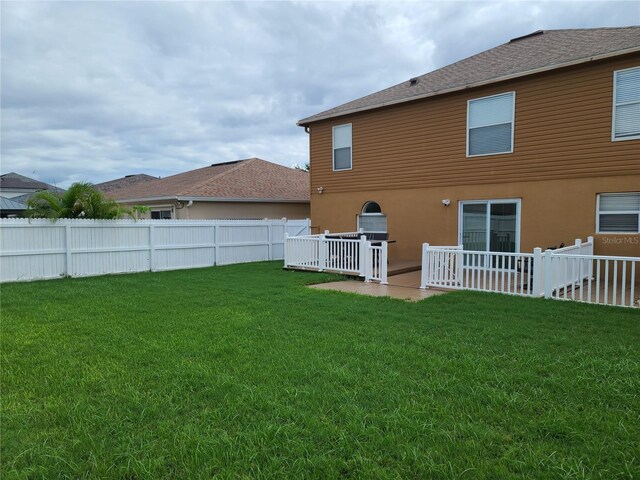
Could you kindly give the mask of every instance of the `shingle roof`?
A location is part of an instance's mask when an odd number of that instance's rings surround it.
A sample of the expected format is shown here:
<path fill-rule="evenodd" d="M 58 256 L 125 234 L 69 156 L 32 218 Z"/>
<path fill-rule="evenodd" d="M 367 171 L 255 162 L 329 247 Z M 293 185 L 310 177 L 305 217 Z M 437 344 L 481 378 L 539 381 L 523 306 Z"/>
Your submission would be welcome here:
<path fill-rule="evenodd" d="M 309 173 L 255 158 L 213 165 L 167 177 L 151 182 L 145 182 L 107 194 L 120 201 L 137 200 L 156 198 L 166 198 L 185 197 L 191 199 L 217 199 L 295 201 L 307 202 L 310 198 L 310 182 Z"/>
<path fill-rule="evenodd" d="M 115 192 L 118 190 L 132 186 L 141 183 L 158 180 L 158 177 L 154 177 L 146 174 L 135 174 L 133 175 L 128 175 L 124 177 L 100 183 L 94 185 L 95 188 L 105 193 Z"/>
<path fill-rule="evenodd" d="M 13 172 L 1 175 L 0 176 L 0 188 L 22 189 L 29 190 L 37 190 L 48 189 L 52 187 L 51 185 L 33 179 Z"/>
<path fill-rule="evenodd" d="M 25 210 L 27 206 L 22 203 L 17 202 L 13 199 L 0 196 L 0 210 L 10 210 L 14 211 Z"/>
<path fill-rule="evenodd" d="M 344 104 L 298 121 L 298 125 L 307 125 L 315 121 L 384 106 L 436 95 L 535 73 L 608 56 L 640 51 L 640 26 L 585 29 L 547 30 L 524 36 L 421 76 L 415 78 L 415 85 L 408 81 Z"/>

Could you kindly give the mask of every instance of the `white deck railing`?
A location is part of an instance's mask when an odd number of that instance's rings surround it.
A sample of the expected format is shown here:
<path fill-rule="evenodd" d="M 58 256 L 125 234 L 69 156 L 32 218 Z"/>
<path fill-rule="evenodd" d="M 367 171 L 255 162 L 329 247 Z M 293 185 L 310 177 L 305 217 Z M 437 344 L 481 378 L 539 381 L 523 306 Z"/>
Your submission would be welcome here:
<path fill-rule="evenodd" d="M 543 251 L 538 247 L 531 253 L 483 252 L 464 250 L 462 246 L 450 247 L 423 245 L 421 288 L 440 288 L 461 289 L 550 298 L 619 306 L 638 307 L 640 266 L 640 257 L 597 256 L 593 254 L 593 237 L 584 242 L 576 240 L 575 244 L 561 249 Z"/>
<path fill-rule="evenodd" d="M 383 284 L 387 284 L 387 269 L 388 247 L 387 242 L 369 242 L 361 232 L 352 232 L 330 233 L 326 230 L 325 234 L 290 237 L 285 237 L 285 248 L 284 267 L 286 268 L 333 272 L 364 277 L 366 281 L 377 281 Z"/>
<path fill-rule="evenodd" d="M 534 273 L 534 254 L 523 253 L 483 252 L 464 250 L 462 246 L 454 247 L 432 247 L 428 244 L 423 244 L 423 254 L 421 288 L 431 287 L 474 290 L 530 296 L 534 295 Z"/>

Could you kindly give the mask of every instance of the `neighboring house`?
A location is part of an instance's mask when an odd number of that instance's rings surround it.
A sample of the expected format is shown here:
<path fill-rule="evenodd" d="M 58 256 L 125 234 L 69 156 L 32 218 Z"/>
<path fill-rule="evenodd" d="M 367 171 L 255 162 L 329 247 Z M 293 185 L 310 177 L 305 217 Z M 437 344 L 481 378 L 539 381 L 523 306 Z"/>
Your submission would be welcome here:
<path fill-rule="evenodd" d="M 29 198 L 35 193 L 39 191 L 46 190 L 56 193 L 62 192 L 65 190 L 56 187 L 13 172 L 0 175 L 0 218 L 17 217 L 21 216 L 26 209 Z"/>
<path fill-rule="evenodd" d="M 93 186 L 100 191 L 106 194 L 139 184 L 158 180 L 158 177 L 154 177 L 146 174 L 135 174 L 131 175 L 127 175 L 124 177 L 96 184 Z"/>
<path fill-rule="evenodd" d="M 15 201 L 15 199 L 0 196 L 0 218 L 13 218 L 21 216 L 24 211 L 27 208 L 25 204 Z"/>
<path fill-rule="evenodd" d="M 534 247 L 548 248 L 592 235 L 596 237 L 596 253 L 640 256 L 640 27 L 543 31 L 535 32 L 432 72 L 299 121 L 310 135 L 311 195 L 311 223 L 321 230 L 352 231 L 359 227 L 369 231 L 387 232 L 390 240 L 396 240 L 389 252 L 397 258 L 420 258 L 420 246 L 424 241 L 434 245 L 464 245 L 466 249 L 530 253 Z"/>
<path fill-rule="evenodd" d="M 236 219 L 289 218 L 294 219 L 307 218 L 309 214 L 309 176 L 308 172 L 286 167 L 256 158 L 252 158 L 213 165 L 152 181 L 145 182 L 107 193 L 111 197 L 122 203 L 130 205 L 144 205 L 150 207 L 150 218 L 167 219 Z"/>
<path fill-rule="evenodd" d="M 1 175 L 0 176 L 0 196 L 7 198 L 21 197 L 23 200 L 32 194 L 38 191 L 43 190 L 61 191 L 61 190 L 53 186 L 13 172 Z"/>

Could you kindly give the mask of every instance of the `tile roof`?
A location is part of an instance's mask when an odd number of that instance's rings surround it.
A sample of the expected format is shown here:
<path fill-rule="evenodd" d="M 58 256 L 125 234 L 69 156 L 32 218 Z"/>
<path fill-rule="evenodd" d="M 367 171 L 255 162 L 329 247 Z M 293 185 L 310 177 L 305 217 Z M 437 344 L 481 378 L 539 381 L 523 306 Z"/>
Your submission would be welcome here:
<path fill-rule="evenodd" d="M 217 164 L 167 177 L 151 182 L 144 182 L 107 194 L 117 200 L 121 201 L 157 198 L 172 198 L 179 197 L 198 200 L 196 198 L 224 200 L 222 199 L 294 201 L 308 202 L 310 198 L 310 182 L 309 173 L 255 158 Z"/>
<path fill-rule="evenodd" d="M 640 51 L 640 26 L 629 27 L 582 29 L 550 30 L 540 31 L 514 39 L 509 42 L 413 79 L 377 92 L 303 119 L 297 123 L 302 126 L 319 120 L 431 96 L 526 75 L 547 69 L 553 69 L 606 56 Z"/>
<path fill-rule="evenodd" d="M 158 180 L 158 177 L 154 177 L 146 174 L 135 174 L 133 175 L 128 175 L 124 177 L 100 183 L 94 185 L 94 187 L 104 193 L 115 192 L 118 190 L 132 186 L 141 183 Z"/>

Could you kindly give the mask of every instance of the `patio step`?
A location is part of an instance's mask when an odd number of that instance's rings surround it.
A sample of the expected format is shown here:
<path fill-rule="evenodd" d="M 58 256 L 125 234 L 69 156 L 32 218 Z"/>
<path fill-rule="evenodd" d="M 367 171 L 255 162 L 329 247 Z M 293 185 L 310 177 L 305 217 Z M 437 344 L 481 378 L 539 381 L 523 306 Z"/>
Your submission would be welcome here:
<path fill-rule="evenodd" d="M 391 261 L 388 267 L 388 277 L 402 274 L 419 270 L 421 269 L 421 260 L 398 260 L 396 261 Z"/>

